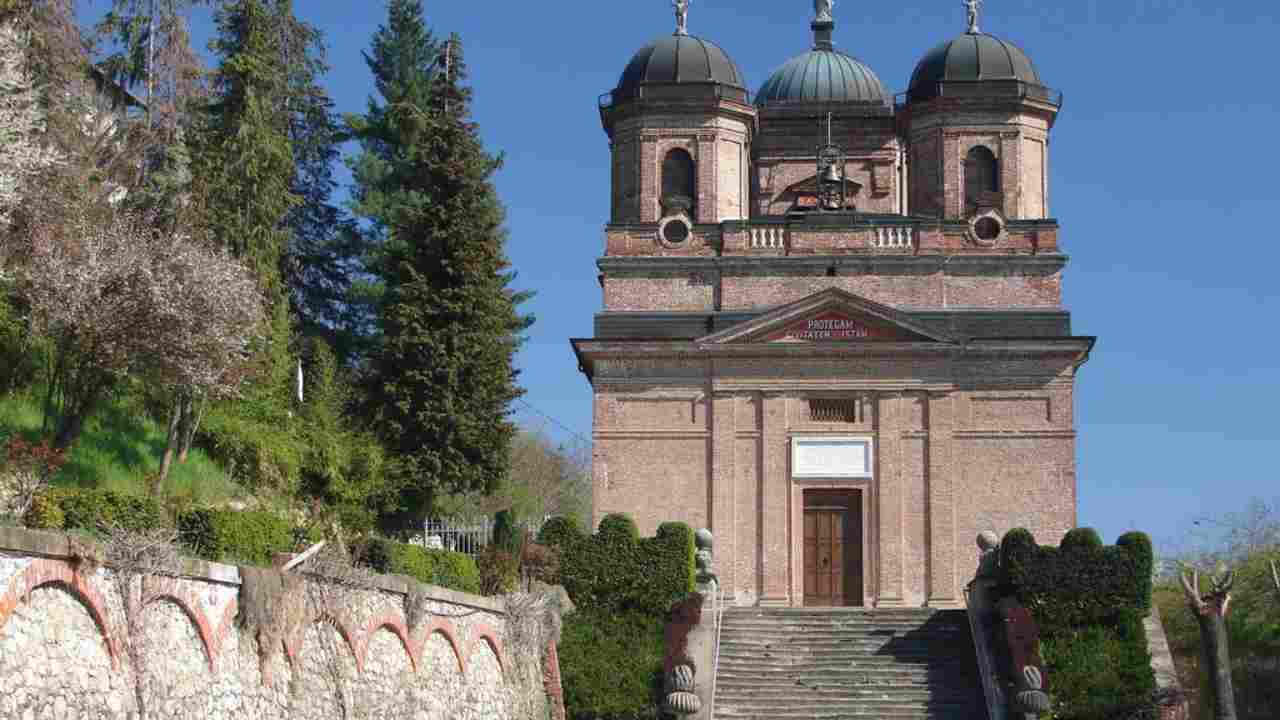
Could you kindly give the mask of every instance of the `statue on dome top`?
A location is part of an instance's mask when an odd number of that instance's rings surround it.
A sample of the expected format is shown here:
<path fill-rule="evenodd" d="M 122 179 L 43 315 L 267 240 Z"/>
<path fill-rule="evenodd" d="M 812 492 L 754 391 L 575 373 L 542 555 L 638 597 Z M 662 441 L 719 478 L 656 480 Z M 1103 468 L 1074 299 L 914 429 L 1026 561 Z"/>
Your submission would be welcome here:
<path fill-rule="evenodd" d="M 979 10 L 984 0 L 962 0 L 967 12 L 967 34 L 980 34 L 978 23 L 979 19 Z"/>
<path fill-rule="evenodd" d="M 689 4 L 692 0 L 672 0 L 672 5 L 676 13 L 677 26 L 675 34 L 683 36 L 688 35 L 687 22 Z"/>
<path fill-rule="evenodd" d="M 833 8 L 836 0 L 815 0 L 815 21 L 820 22 L 829 22 L 833 21 Z"/>

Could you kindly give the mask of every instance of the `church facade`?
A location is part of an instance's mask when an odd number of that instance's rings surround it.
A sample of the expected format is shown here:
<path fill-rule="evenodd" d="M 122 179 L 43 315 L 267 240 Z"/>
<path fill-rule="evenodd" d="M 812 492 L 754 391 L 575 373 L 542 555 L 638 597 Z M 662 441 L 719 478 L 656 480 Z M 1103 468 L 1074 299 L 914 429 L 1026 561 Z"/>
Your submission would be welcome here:
<path fill-rule="evenodd" d="M 720 587 L 740 605 L 959 607 L 978 557 L 973 538 L 981 531 L 1028 527 L 1043 543 L 1054 543 L 1076 523 L 1074 385 L 1095 339 L 1074 335 L 1061 292 L 1067 257 L 1058 244 L 1059 226 L 1049 213 L 1048 146 L 1062 96 L 1045 85 L 1021 48 L 978 30 L 976 3 L 971 4 L 967 31 L 924 54 L 898 101 L 867 65 L 836 48 L 829 3 L 817 3 L 813 48 L 786 62 L 750 97 L 738 68 L 720 46 L 685 31 L 685 8 L 677 3 L 678 31 L 638 50 L 599 107 L 612 152 L 612 208 L 598 265 L 604 308 L 595 315 L 593 337 L 572 340 L 576 360 L 593 388 L 593 518 L 627 512 L 647 535 L 670 519 L 713 530 Z"/>

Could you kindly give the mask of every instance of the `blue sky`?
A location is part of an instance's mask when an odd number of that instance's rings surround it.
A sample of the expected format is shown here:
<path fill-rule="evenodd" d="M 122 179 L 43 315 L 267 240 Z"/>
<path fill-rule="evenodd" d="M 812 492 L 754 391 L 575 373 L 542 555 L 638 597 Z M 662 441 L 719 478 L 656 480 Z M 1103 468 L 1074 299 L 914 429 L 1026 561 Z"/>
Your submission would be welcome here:
<path fill-rule="evenodd" d="M 1280 164 L 1280 117 L 1271 51 L 1279 34 L 1276 4 L 1242 0 L 1226 4 L 1187 0 L 1086 0 L 1064 3 L 1024 0 L 987 0 L 981 28 L 1026 49 L 1046 83 L 1066 96 L 1051 139 L 1050 210 L 1061 222 L 1061 243 L 1072 258 L 1065 277 L 1065 299 L 1076 333 L 1100 337 L 1092 358 L 1079 374 L 1077 398 L 1080 521 L 1097 528 L 1109 543 L 1131 526 L 1151 533 L 1161 551 L 1195 546 L 1184 532 L 1193 518 L 1243 510 L 1250 497 L 1279 501 L 1274 410 L 1280 402 L 1280 315 L 1275 170 Z M 426 2 L 427 19 L 439 36 L 456 30 L 464 41 L 476 96 L 474 111 L 489 149 L 507 154 L 497 183 L 509 213 L 510 253 L 522 286 L 539 293 L 527 306 L 539 318 L 519 359 L 527 402 L 566 427 L 550 429 L 566 439 L 590 434 L 590 388 L 575 366 L 567 338 L 589 336 L 601 299 L 596 266 L 609 209 L 609 148 L 596 111 L 596 97 L 612 88 L 634 50 L 675 28 L 669 0 L 452 2 Z M 836 45 L 868 63 L 894 93 L 904 90 L 917 58 L 965 28 L 961 0 L 836 1 Z M 777 66 L 810 46 L 809 0 L 692 0 L 690 31 L 724 46 L 756 90 Z M 385 15 L 385 3 L 296 0 L 299 14 L 326 31 L 333 67 L 326 83 L 342 112 L 361 112 L 372 85 L 360 53 Z M 197 37 L 207 38 L 207 20 L 196 14 Z M 522 407 L 521 422 L 548 423 Z"/>

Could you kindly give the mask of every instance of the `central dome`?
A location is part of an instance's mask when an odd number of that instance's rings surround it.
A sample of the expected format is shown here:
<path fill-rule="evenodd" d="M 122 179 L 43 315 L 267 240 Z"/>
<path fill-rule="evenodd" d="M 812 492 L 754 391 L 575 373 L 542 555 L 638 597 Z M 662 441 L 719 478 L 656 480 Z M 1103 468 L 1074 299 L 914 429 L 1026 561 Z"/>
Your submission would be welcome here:
<path fill-rule="evenodd" d="M 877 76 L 868 66 L 852 56 L 834 49 L 816 48 L 785 62 L 761 87 L 755 98 L 757 106 L 785 103 L 831 102 L 842 103 L 867 103 L 892 106 L 891 97 Z"/>

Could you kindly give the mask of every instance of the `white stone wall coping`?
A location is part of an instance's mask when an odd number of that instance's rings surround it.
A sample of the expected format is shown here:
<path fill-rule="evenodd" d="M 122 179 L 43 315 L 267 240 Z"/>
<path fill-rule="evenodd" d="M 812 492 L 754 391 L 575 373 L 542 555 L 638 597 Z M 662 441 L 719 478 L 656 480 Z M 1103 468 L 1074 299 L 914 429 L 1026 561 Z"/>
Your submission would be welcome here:
<path fill-rule="evenodd" d="M 501 599 L 481 596 L 423 583 L 405 575 L 378 575 L 375 581 L 377 588 L 387 592 L 405 595 L 416 589 L 421 590 L 428 599 L 477 609 L 505 616 L 505 605 Z M 0 553 L 14 555 L 69 559 L 73 556 L 69 537 L 63 533 L 34 530 L 16 527 L 0 527 Z M 208 582 L 237 586 L 241 585 L 241 577 L 237 566 L 184 557 L 184 577 Z"/>

